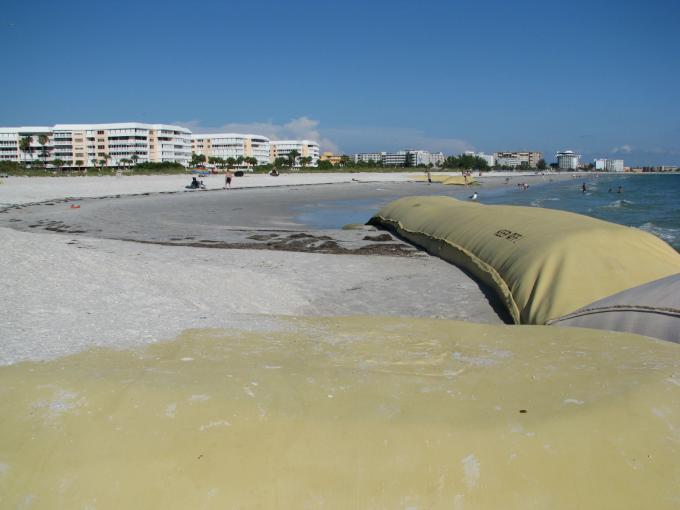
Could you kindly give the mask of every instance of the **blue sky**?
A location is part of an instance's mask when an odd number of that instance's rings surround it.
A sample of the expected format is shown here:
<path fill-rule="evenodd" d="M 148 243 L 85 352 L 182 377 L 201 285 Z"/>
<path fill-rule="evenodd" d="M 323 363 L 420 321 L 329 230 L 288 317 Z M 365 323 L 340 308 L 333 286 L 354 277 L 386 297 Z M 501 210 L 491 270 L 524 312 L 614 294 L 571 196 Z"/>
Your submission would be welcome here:
<path fill-rule="evenodd" d="M 275 136 L 315 136 L 325 148 L 345 152 L 422 148 L 454 154 L 469 148 L 484 151 L 533 149 L 543 151 L 551 162 L 557 149 L 574 149 L 589 158 L 621 156 L 630 164 L 680 164 L 680 1 L 531 1 L 527 0 L 457 1 L 220 1 L 4 1 L 0 16 L 0 46 L 4 53 L 0 81 L 0 125 L 47 125 L 56 123 L 136 121 L 181 123 L 197 131 L 240 130 Z"/>

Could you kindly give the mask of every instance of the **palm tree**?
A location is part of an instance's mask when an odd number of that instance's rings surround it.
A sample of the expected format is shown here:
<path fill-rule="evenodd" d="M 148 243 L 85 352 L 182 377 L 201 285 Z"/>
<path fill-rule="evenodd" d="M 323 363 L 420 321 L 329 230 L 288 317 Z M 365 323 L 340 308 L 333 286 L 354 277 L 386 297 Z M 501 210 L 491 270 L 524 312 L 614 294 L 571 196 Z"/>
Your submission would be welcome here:
<path fill-rule="evenodd" d="M 133 165 L 137 166 L 137 162 L 139 158 L 137 154 L 133 154 L 131 157 L 131 159 L 133 163 Z"/>
<path fill-rule="evenodd" d="M 52 163 L 57 169 L 61 171 L 65 163 L 64 161 L 58 158 L 55 158 L 52 162 Z"/>
<path fill-rule="evenodd" d="M 241 155 L 240 155 L 236 158 L 236 162 L 238 166 L 240 166 L 244 164 L 245 158 Z"/>
<path fill-rule="evenodd" d="M 26 153 L 30 153 L 31 145 L 33 140 L 31 135 L 26 135 L 20 139 L 19 145 L 21 152 Z"/>
<path fill-rule="evenodd" d="M 104 153 L 100 154 L 101 159 L 102 157 L 101 163 L 102 161 L 102 166 L 107 166 L 108 161 L 110 158 L 110 157 L 107 153 Z"/>
<path fill-rule="evenodd" d="M 227 165 L 231 168 L 232 167 L 236 164 L 237 160 L 235 158 L 231 157 L 228 157 L 226 161 Z"/>
<path fill-rule="evenodd" d="M 300 153 L 296 150 L 294 149 L 289 152 L 288 157 L 288 164 L 292 170 L 296 162 L 296 158 L 300 156 Z"/>
<path fill-rule="evenodd" d="M 38 142 L 41 146 L 41 153 L 43 161 L 43 165 L 46 169 L 46 156 L 47 156 L 45 147 L 49 140 L 48 136 L 45 134 L 40 134 L 38 137 Z"/>

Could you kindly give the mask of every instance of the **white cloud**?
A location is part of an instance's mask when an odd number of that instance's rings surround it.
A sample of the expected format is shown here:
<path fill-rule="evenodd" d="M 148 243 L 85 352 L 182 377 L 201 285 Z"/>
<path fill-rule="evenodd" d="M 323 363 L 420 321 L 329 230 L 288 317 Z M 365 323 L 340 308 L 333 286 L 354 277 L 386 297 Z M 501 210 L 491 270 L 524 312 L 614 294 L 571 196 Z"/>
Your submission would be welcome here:
<path fill-rule="evenodd" d="M 632 152 L 634 148 L 630 145 L 626 144 L 621 146 L 612 148 L 610 152 L 615 154 L 618 153 L 623 153 L 628 154 Z"/>
<path fill-rule="evenodd" d="M 276 124 L 270 121 L 266 122 L 242 123 L 229 123 L 218 126 L 204 126 L 198 121 L 180 121 L 176 124 L 189 128 L 195 133 L 218 133 L 223 132 L 250 133 L 262 135 L 272 139 L 307 139 L 317 141 L 320 145 L 322 151 L 338 152 L 338 145 L 328 138 L 323 136 L 318 129 L 319 121 L 303 116 L 295 118 L 284 124 Z"/>

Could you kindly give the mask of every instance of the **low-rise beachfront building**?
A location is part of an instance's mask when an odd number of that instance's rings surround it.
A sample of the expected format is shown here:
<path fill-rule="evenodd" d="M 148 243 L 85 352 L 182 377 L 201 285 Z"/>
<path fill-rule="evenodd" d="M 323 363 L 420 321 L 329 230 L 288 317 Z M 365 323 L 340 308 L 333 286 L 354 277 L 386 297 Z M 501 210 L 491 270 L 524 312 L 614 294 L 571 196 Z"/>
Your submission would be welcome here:
<path fill-rule="evenodd" d="M 577 154 L 570 150 L 557 152 L 556 157 L 559 169 L 564 170 L 574 170 L 578 169 L 580 162 L 580 158 L 581 156 Z"/>
<path fill-rule="evenodd" d="M 32 127 L 0 128 L 0 159 L 7 161 L 25 162 L 42 161 L 48 164 L 58 160 L 62 162 L 64 167 L 90 167 L 99 165 L 103 160 L 107 166 L 123 166 L 135 163 L 152 162 L 167 162 L 178 163 L 188 166 L 191 153 L 191 130 L 174 125 L 133 123 L 92 124 L 58 124 L 51 127 Z M 47 137 L 46 144 L 40 144 L 41 136 Z M 26 139 L 25 150 L 21 147 Z"/>
<path fill-rule="evenodd" d="M 623 172 L 625 167 L 624 166 L 624 160 L 618 159 L 614 160 L 610 159 L 594 159 L 595 170 L 599 171 L 612 172 Z"/>
<path fill-rule="evenodd" d="M 311 158 L 310 162 L 304 166 L 317 167 L 320 153 L 319 143 L 311 140 L 272 140 L 270 143 L 270 161 L 274 162 L 276 158 L 287 158 L 291 151 L 295 150 L 298 154 L 294 166 L 296 169 L 302 166 L 301 158 Z"/>
<path fill-rule="evenodd" d="M 225 160 L 229 158 L 250 157 L 257 159 L 259 165 L 264 165 L 269 163 L 270 155 L 270 139 L 261 135 L 230 133 L 219 133 L 215 134 L 192 134 L 191 138 L 192 152 L 197 154 L 206 156 L 206 158 L 215 157 L 221 158 Z"/>
<path fill-rule="evenodd" d="M 332 165 L 336 165 L 341 164 L 343 160 L 343 156 L 334 154 L 331 152 L 325 152 L 320 156 L 319 160 L 322 161 L 327 161 L 331 163 Z"/>
<path fill-rule="evenodd" d="M 539 160 L 543 158 L 543 154 L 541 152 L 529 151 L 521 151 L 517 152 L 495 152 L 493 156 L 495 164 L 495 166 L 516 168 L 518 167 L 525 166 L 531 168 L 536 168 L 538 164 Z"/>

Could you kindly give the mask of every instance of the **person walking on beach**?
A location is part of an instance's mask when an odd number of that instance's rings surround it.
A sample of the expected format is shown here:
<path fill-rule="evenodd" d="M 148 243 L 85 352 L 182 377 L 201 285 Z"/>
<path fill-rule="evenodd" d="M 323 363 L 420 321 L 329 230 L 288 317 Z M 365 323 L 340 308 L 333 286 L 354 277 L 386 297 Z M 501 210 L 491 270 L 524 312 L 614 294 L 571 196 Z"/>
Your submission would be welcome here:
<path fill-rule="evenodd" d="M 426 174 L 427 174 L 427 180 L 430 185 L 432 183 L 431 172 L 428 170 Z"/>
<path fill-rule="evenodd" d="M 224 189 L 231 189 L 231 185 L 233 176 L 233 173 L 232 172 L 228 170 L 225 174 L 225 185 Z"/>

